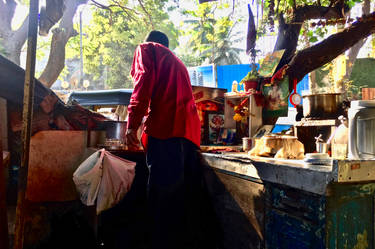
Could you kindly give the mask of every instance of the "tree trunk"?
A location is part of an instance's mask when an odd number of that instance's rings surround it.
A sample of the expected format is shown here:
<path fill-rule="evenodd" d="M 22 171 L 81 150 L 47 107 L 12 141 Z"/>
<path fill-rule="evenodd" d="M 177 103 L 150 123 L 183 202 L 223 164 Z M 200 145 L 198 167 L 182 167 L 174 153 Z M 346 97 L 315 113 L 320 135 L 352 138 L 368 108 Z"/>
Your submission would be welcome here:
<path fill-rule="evenodd" d="M 48 61 L 46 66 L 43 72 L 39 78 L 39 81 L 43 83 L 47 87 L 51 87 L 57 79 L 61 72 L 65 66 L 65 47 L 69 39 L 74 36 L 78 34 L 73 28 L 73 18 L 79 5 L 84 3 L 88 0 L 66 0 L 65 5 L 66 8 L 62 17 L 59 27 L 53 30 L 53 35 L 51 43 L 51 49 Z"/>
<path fill-rule="evenodd" d="M 65 46 L 70 37 L 74 36 L 78 33 L 73 28 L 73 18 L 78 6 L 87 2 L 87 0 L 51 0 L 47 0 L 47 10 L 44 14 L 41 23 L 45 19 L 46 13 L 49 15 L 47 19 L 51 22 L 40 28 L 44 33 L 59 20 L 61 10 L 65 8 L 59 27 L 53 31 L 53 35 L 51 44 L 51 48 L 48 62 L 40 78 L 41 82 L 48 87 L 51 87 L 58 77 L 65 65 Z M 2 48 L 6 53 L 5 56 L 15 64 L 20 65 L 20 57 L 22 48 L 27 40 L 28 26 L 28 16 L 18 30 L 11 30 L 11 22 L 14 16 L 15 10 L 17 3 L 13 0 L 0 0 L 0 37 Z M 56 5 L 60 6 L 57 8 L 52 8 Z M 64 1 L 66 4 L 61 4 Z"/>
<path fill-rule="evenodd" d="M 308 73 L 316 69 L 329 62 L 341 54 L 354 45 L 360 40 L 365 38 L 375 32 L 375 11 L 373 13 L 365 17 L 360 21 L 353 23 L 351 26 L 336 34 L 332 35 L 323 41 L 313 46 L 298 52 L 293 58 L 289 64 L 289 68 L 287 73 L 291 79 L 295 78 L 299 81 Z"/>
<path fill-rule="evenodd" d="M 66 33 L 70 31 L 59 28 L 57 28 L 52 31 L 53 34 L 51 44 L 50 52 L 48 62 L 41 75 L 39 78 L 39 81 L 46 86 L 50 88 L 57 79 L 59 75 L 63 69 L 65 65 L 65 46 L 70 36 L 70 35 Z"/>
<path fill-rule="evenodd" d="M 39 30 L 39 34 L 43 36 L 47 36 L 50 30 L 62 17 L 65 9 L 65 5 L 64 0 L 48 0 L 46 6 L 47 7 L 42 7 L 40 13 Z"/>
<path fill-rule="evenodd" d="M 2 43 L 2 46 L 5 51 L 5 56 L 10 60 L 18 65 L 20 64 L 20 56 L 21 50 L 26 41 L 27 37 L 28 27 L 28 17 L 26 17 L 21 26 L 16 30 L 12 30 L 11 25 L 12 20 L 15 12 L 16 5 L 17 5 L 15 1 L 11 0 L 4 2 L 0 0 L 0 39 Z"/>

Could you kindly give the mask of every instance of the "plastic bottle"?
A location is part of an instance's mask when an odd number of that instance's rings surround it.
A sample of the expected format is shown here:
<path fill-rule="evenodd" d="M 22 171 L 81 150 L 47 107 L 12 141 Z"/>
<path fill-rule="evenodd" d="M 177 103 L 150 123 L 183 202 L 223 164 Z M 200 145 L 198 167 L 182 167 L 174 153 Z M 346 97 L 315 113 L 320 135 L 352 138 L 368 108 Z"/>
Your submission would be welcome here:
<path fill-rule="evenodd" d="M 238 92 L 238 83 L 235 79 L 232 83 L 232 92 Z"/>

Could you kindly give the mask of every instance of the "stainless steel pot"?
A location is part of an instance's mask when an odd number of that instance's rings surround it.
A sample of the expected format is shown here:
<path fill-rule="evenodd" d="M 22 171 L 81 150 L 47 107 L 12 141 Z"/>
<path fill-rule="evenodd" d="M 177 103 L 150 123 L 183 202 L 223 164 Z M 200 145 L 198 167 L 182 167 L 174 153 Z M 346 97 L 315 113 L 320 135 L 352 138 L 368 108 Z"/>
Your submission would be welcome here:
<path fill-rule="evenodd" d="M 125 137 L 127 125 L 127 122 L 125 121 L 104 121 L 103 124 L 106 131 L 106 139 L 117 139 L 124 142 L 125 141 Z"/>
<path fill-rule="evenodd" d="M 343 97 L 341 93 L 327 93 L 325 94 L 311 94 L 303 96 L 303 114 L 305 118 L 335 118 L 340 115 L 342 111 L 342 107 Z"/>

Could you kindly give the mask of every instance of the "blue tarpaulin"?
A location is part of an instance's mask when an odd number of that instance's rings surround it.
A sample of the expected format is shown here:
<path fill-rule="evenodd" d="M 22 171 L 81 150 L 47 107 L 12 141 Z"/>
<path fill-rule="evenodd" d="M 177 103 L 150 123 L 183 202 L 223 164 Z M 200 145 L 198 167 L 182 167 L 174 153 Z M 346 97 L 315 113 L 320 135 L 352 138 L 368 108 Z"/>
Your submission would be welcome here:
<path fill-rule="evenodd" d="M 236 65 L 231 65 L 217 66 L 217 78 L 218 88 L 224 88 L 228 90 L 229 93 L 232 89 L 232 83 L 235 79 L 238 83 L 239 82 L 244 78 L 251 69 L 250 64 L 240 64 Z M 259 67 L 259 65 L 256 66 Z"/>

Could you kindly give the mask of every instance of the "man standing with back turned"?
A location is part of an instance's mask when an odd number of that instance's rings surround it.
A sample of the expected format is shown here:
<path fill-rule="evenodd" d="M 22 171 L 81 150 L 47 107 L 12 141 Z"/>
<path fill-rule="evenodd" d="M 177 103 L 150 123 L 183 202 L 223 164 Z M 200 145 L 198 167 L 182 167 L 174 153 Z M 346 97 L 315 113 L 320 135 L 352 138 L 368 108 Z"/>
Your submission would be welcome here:
<path fill-rule="evenodd" d="M 192 92 L 188 71 L 185 66 L 168 48 L 169 42 L 167 37 L 164 33 L 152 30 L 144 42 L 138 46 L 135 52 L 131 71 L 131 75 L 134 81 L 134 90 L 128 108 L 127 143 L 130 148 L 137 146 L 139 142 L 137 138 L 137 129 L 141 124 L 143 117 L 147 115 L 142 141 L 147 151 L 147 163 L 150 169 L 149 186 L 149 200 L 152 223 L 151 228 L 151 248 L 156 249 L 171 249 L 194 248 L 185 238 L 193 239 L 186 230 L 193 225 L 186 215 L 190 211 L 191 205 L 199 205 L 194 202 L 195 195 L 199 190 L 199 184 L 202 179 L 202 172 L 197 162 L 197 158 L 200 142 L 200 123 Z"/>

